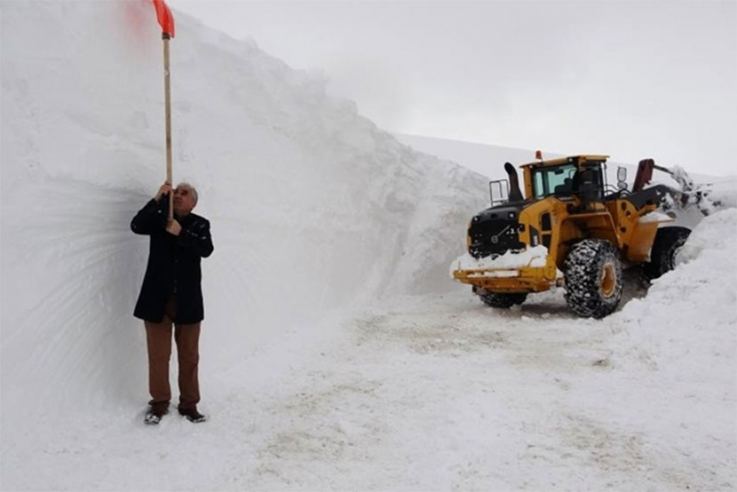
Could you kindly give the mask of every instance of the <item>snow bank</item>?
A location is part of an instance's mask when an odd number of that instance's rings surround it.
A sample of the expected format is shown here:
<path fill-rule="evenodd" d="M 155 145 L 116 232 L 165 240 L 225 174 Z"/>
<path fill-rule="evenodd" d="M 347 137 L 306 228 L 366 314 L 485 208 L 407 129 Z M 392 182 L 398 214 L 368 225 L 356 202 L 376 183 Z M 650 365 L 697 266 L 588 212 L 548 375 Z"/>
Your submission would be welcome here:
<path fill-rule="evenodd" d="M 700 474 L 720 477 L 719 473 L 703 473 L 703 467 L 714 466 L 722 469 L 719 487 L 705 485 L 697 488 L 713 489 L 735 483 L 734 458 L 737 454 L 737 428 L 735 424 L 735 409 L 737 405 L 737 373 L 734 368 L 737 351 L 737 256 L 734 251 L 737 240 L 737 209 L 725 209 L 707 217 L 696 227 L 677 257 L 678 266 L 654 282 L 645 298 L 630 300 L 622 310 L 601 322 L 615 334 L 606 344 L 611 353 L 608 358 L 615 373 L 632 380 L 615 400 L 614 414 L 627 414 L 626 421 L 636 426 L 648 421 L 648 438 L 654 440 L 661 436 L 668 436 L 669 444 L 658 448 L 658 453 L 678 450 L 677 455 L 687 460 L 679 469 L 687 470 L 694 463 L 701 462 Z"/>
<path fill-rule="evenodd" d="M 736 390 L 733 362 L 737 347 L 737 255 L 733 252 L 737 241 L 737 209 L 732 208 L 720 211 L 704 219 L 693 232 L 677 257 L 677 268 L 654 281 L 645 298 L 632 300 L 618 313 L 606 320 L 619 335 L 619 355 L 625 361 L 645 364 L 662 371 L 677 372 L 685 376 L 706 378 L 716 381 L 721 380 L 725 382 L 724 388 L 734 399 Z"/>
<path fill-rule="evenodd" d="M 334 308 L 387 295 L 445 291 L 457 287 L 446 278 L 447 264 L 462 250 L 467 219 L 481 207 L 486 196 L 486 180 L 450 163 L 416 153 L 358 114 L 355 104 L 327 96 L 323 80 L 293 69 L 259 50 L 255 43 L 234 41 L 176 12 L 177 36 L 171 43 L 174 179 L 189 181 L 200 190 L 198 212 L 211 220 L 215 253 L 203 262 L 206 319 L 203 328 L 203 388 L 215 372 L 245 357 L 291 328 L 303 326 Z M 146 401 L 145 358 L 142 324 L 131 316 L 145 266 L 147 240 L 128 231 L 131 217 L 156 191 L 165 177 L 162 46 L 151 2 L 110 1 L 106 2 L 3 2 L 2 7 L 2 415 L 3 447 L 24 431 L 19 422 L 47 417 L 62 418 L 65 411 L 125 400 Z"/>

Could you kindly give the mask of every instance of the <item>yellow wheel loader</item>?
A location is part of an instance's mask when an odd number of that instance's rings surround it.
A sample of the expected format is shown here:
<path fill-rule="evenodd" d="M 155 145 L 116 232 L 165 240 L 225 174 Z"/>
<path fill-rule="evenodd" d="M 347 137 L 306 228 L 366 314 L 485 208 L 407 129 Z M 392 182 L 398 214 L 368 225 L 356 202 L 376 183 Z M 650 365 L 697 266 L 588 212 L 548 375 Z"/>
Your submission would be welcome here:
<path fill-rule="evenodd" d="M 523 197 L 515 168 L 509 163 L 504 164 L 509 180 L 492 181 L 490 185 L 492 206 L 475 215 L 469 223 L 467 237 L 467 254 L 455 261 L 451 269 L 453 278 L 470 286 L 485 304 L 499 308 L 507 308 L 524 302 L 528 293 L 541 292 L 556 286 L 565 286 L 568 306 L 581 317 L 603 318 L 615 310 L 622 295 L 622 266 L 641 265 L 646 276 L 653 279 L 672 269 L 676 252 L 682 246 L 691 231 L 685 227 L 661 227 L 672 220 L 663 210 L 688 204 L 690 194 L 664 185 L 648 186 L 654 169 L 673 172 L 655 165 L 651 159 L 641 161 L 632 191 L 626 188 L 626 168 L 618 168 L 618 187 L 606 186 L 606 155 L 581 155 L 545 160 L 540 159 L 521 166 L 525 193 Z"/>

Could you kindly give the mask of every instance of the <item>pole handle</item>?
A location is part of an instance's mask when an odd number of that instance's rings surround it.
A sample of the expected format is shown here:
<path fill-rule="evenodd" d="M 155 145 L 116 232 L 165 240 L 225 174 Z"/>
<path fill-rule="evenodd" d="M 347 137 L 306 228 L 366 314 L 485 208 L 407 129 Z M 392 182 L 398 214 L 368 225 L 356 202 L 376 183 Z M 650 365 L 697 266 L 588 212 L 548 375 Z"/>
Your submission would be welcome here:
<path fill-rule="evenodd" d="M 171 107 L 169 57 L 169 34 L 163 32 L 162 36 L 164 49 L 165 101 L 166 129 L 166 169 L 167 181 L 173 185 L 172 178 L 172 152 L 171 117 Z M 171 220 L 173 217 L 173 193 L 169 193 L 168 219 Z"/>

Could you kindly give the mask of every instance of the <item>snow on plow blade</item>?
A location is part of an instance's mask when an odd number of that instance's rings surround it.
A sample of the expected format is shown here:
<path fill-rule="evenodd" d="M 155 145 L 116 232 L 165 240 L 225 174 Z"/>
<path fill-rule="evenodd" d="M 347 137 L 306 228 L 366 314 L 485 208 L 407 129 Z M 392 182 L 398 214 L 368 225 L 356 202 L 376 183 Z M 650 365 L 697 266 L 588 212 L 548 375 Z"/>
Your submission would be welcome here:
<path fill-rule="evenodd" d="M 456 270 L 452 272 L 453 278 L 459 282 L 483 288 L 488 291 L 510 293 L 536 292 L 545 291 L 562 282 L 562 276 L 558 278 L 556 266 L 550 267 L 525 267 L 517 269 L 486 269 Z"/>
<path fill-rule="evenodd" d="M 509 252 L 499 257 L 493 259 L 489 258 L 476 259 L 467 254 L 460 257 L 451 265 L 451 277 L 457 281 L 495 292 L 512 293 L 537 292 L 547 290 L 553 286 L 562 283 L 563 276 L 553 262 L 548 262 L 548 249 L 542 246 L 538 246 L 522 252 Z"/>

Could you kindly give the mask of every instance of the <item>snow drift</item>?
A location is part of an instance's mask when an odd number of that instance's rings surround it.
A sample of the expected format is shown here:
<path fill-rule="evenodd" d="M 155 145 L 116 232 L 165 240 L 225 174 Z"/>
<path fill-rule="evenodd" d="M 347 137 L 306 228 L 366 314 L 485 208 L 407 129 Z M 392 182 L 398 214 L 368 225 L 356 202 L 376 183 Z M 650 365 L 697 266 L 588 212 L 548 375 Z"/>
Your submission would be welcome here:
<path fill-rule="evenodd" d="M 308 73 L 296 71 L 259 50 L 254 43 L 236 41 L 177 14 L 177 38 L 171 42 L 174 180 L 194 183 L 201 197 L 197 212 L 211 220 L 215 252 L 203 265 L 206 319 L 203 328 L 203 353 L 218 354 L 203 359 L 204 373 L 227 366 L 291 328 L 302 326 L 332 309 L 386 295 L 440 291 L 457 288 L 447 280 L 447 265 L 463 246 L 465 221 L 485 200 L 485 180 L 450 163 L 416 153 L 358 114 L 355 104 L 326 96 L 324 82 Z M 126 398 L 145 401 L 145 355 L 141 325 L 131 314 L 144 270 L 148 241 L 129 232 L 129 221 L 164 181 L 163 61 L 160 34 L 150 1 L 89 3 L 7 2 L 2 4 L 2 436 L 19 432 L 18 421 Z"/>

